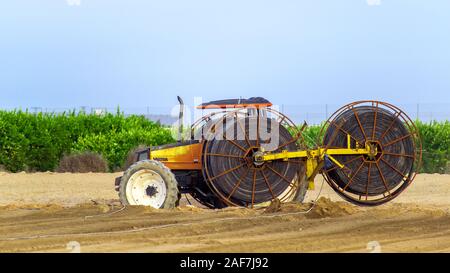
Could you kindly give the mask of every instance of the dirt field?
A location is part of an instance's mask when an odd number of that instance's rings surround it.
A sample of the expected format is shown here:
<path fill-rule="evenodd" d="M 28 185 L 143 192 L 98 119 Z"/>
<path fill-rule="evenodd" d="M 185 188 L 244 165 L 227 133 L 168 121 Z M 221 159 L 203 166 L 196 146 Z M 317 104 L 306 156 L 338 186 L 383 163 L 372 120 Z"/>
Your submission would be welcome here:
<path fill-rule="evenodd" d="M 72 251 L 91 252 L 371 252 L 370 245 L 376 246 L 372 250 L 386 252 L 450 252 L 450 175 L 419 175 L 413 185 L 392 203 L 376 208 L 358 208 L 343 201 L 331 191 L 328 185 L 323 185 L 322 197 L 310 213 L 304 213 L 311 205 L 285 204 L 279 213 L 267 213 L 262 209 L 254 210 L 233 208 L 222 210 L 211 210 L 186 206 L 168 211 L 137 207 L 122 209 L 118 203 L 113 183 L 117 174 L 56 174 L 52 173 L 22 174 L 0 173 L 0 252 L 68 252 Z M 315 199 L 320 188 L 322 180 L 318 178 L 316 191 L 308 192 L 308 202 Z"/>

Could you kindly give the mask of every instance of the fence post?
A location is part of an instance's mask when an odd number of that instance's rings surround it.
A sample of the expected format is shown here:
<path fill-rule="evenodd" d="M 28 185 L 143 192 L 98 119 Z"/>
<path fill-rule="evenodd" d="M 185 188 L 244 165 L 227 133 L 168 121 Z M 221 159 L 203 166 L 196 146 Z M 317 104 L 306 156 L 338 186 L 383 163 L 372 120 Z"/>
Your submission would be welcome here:
<path fill-rule="evenodd" d="M 417 109 L 416 116 L 416 120 L 419 120 L 419 111 L 420 107 L 419 109 L 419 103 L 417 103 Z"/>

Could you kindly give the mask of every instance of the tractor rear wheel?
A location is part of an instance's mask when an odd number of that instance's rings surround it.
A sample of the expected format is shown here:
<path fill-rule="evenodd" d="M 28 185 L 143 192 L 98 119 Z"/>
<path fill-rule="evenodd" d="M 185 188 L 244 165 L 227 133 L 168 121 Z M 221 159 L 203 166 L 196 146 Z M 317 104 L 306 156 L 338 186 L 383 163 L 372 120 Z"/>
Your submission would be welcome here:
<path fill-rule="evenodd" d="M 159 209 L 168 209 L 176 207 L 179 202 L 180 196 L 176 179 L 174 174 L 165 166 L 160 162 L 152 160 L 143 160 L 134 164 L 127 169 L 122 177 L 119 189 L 119 196 L 123 205 L 142 206 L 148 206 Z"/>

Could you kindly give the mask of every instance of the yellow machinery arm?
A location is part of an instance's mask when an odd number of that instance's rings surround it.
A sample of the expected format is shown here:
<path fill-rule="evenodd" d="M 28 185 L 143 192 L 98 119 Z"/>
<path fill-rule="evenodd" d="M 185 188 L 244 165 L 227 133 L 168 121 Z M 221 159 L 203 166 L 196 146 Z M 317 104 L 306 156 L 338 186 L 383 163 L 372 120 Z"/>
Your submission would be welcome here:
<path fill-rule="evenodd" d="M 350 135 L 347 135 L 347 148 L 320 148 L 312 150 L 289 151 L 285 150 L 279 153 L 265 153 L 255 156 L 255 161 L 261 162 L 279 160 L 286 160 L 296 158 L 306 158 L 306 173 L 309 184 L 309 189 L 314 189 L 314 178 L 319 173 L 323 166 L 325 155 L 340 168 L 344 168 L 344 165 L 337 160 L 333 155 L 362 155 L 375 156 L 378 152 L 375 146 L 368 144 L 367 143 L 365 148 L 359 148 L 358 142 L 355 148 L 351 148 L 350 141 Z"/>

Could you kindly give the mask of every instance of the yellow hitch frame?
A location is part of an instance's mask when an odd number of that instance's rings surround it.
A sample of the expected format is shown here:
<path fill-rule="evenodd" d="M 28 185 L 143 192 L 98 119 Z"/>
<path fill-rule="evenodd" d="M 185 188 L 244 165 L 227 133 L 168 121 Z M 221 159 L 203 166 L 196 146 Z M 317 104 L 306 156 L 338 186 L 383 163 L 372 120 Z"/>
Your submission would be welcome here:
<path fill-rule="evenodd" d="M 323 166 L 325 156 L 326 156 L 341 169 L 346 167 L 336 159 L 333 155 L 368 155 L 373 153 L 371 146 L 366 144 L 366 148 L 359 148 L 359 144 L 356 142 L 356 148 L 351 148 L 350 135 L 347 135 L 347 148 L 320 148 L 313 150 L 290 151 L 284 150 L 279 153 L 267 153 L 263 155 L 257 157 L 254 159 L 261 162 L 266 161 L 282 160 L 286 161 L 290 159 L 297 158 L 306 158 L 306 173 L 309 184 L 309 189 L 312 190 L 314 189 L 314 180 L 315 176 L 319 173 Z"/>

